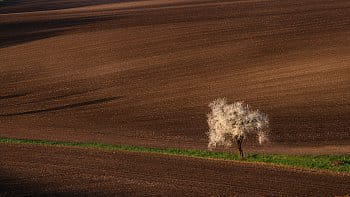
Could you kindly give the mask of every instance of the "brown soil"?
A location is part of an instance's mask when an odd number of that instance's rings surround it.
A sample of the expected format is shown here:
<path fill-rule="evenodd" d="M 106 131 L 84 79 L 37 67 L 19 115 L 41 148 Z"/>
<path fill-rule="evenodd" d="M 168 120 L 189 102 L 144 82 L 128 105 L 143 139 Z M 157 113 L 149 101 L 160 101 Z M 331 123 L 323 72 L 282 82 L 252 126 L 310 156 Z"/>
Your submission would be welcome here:
<path fill-rule="evenodd" d="M 57 195 L 126 196 L 156 195 L 169 196 L 215 196 L 219 195 L 236 196 L 328 196 L 345 195 L 350 193 L 350 176 L 319 172 L 313 172 L 268 166 L 201 159 L 171 156 L 125 152 L 107 152 L 88 149 L 23 145 L 16 145 L 0 144 L 1 153 L 0 168 L 0 195 L 12 195 L 16 196 L 23 195 Z"/>
<path fill-rule="evenodd" d="M 206 123 L 207 103 L 218 97 L 227 97 L 230 101 L 243 100 L 269 115 L 271 121 L 270 144 L 262 150 L 286 152 L 298 150 L 315 153 L 350 153 L 350 68 L 350 0 L 307 0 L 201 1 L 163 0 L 114 3 L 99 1 L 103 5 L 79 4 L 80 0 L 62 1 L 42 0 L 39 7 L 44 11 L 35 12 L 34 8 L 23 9 L 24 4 L 17 3 L 0 8 L 5 14 L 0 14 L 0 137 L 9 137 L 75 141 L 99 141 L 111 143 L 153 146 L 206 148 Z M 250 145 L 252 138 L 245 146 L 256 151 L 260 149 Z M 77 5 L 64 9 L 67 2 Z"/>

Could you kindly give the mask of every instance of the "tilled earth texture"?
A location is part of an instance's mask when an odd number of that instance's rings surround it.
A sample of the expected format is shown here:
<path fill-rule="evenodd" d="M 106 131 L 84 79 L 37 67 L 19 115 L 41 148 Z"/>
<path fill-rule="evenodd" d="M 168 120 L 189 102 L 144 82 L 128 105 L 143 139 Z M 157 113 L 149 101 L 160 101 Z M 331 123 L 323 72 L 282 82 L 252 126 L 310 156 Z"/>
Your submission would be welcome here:
<path fill-rule="evenodd" d="M 263 146 L 255 146 L 253 136 L 243 146 L 249 152 L 262 152 L 292 154 L 350 154 L 350 0 L 148 0 L 143 1 L 107 0 L 0 0 L 0 137 L 65 141 L 96 142 L 144 146 L 206 149 L 206 143 L 208 103 L 219 97 L 226 97 L 230 102 L 243 101 L 268 114 L 270 119 L 269 143 Z M 274 166 L 141 153 L 102 151 L 90 149 L 12 144 L 0 144 L 0 196 L 52 196 L 56 195 L 127 196 L 152 195 L 171 196 L 213 196 L 217 195 L 238 196 L 343 196 L 350 193 L 350 179 L 348 175 L 278 167 Z"/>
<path fill-rule="evenodd" d="M 331 173 L 315 172 L 293 169 L 286 169 L 263 165 L 192 158 L 142 153 L 120 152 L 109 152 L 77 148 L 49 147 L 41 146 L 0 144 L 1 151 L 0 170 L 0 195 L 9 196 L 38 196 L 45 195 L 50 196 L 57 195 L 72 196 L 141 196 L 215 196 L 219 195 L 234 196 L 344 196 L 350 192 L 350 175 L 336 175 Z"/>
<path fill-rule="evenodd" d="M 263 147 L 254 147 L 251 142 L 255 140 L 252 136 L 245 146 L 256 151 L 295 153 L 350 153 L 350 0 L 340 0 L 170 0 L 129 1 L 107 0 L 40 0 L 36 1 L 2 0 L 0 7 L 0 137 L 26 138 L 69 141 L 95 141 L 108 143 L 163 147 L 196 148 L 206 148 L 206 142 L 208 103 L 219 97 L 226 97 L 230 102 L 243 101 L 268 114 L 271 122 L 270 143 Z"/>

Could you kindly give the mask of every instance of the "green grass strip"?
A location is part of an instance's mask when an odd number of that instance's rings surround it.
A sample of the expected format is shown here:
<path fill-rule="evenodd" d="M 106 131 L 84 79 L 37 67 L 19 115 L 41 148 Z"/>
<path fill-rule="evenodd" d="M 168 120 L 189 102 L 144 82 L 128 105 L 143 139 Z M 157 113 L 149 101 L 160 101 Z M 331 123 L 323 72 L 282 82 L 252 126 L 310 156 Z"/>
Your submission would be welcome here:
<path fill-rule="evenodd" d="M 115 145 L 99 143 L 70 142 L 65 142 L 41 140 L 23 139 L 4 138 L 0 138 L 0 143 L 7 143 L 30 144 L 36 145 L 59 146 L 75 147 L 92 148 L 106 150 L 120 150 L 137 152 L 156 153 L 185 156 L 216 159 L 231 160 L 240 160 L 237 154 L 222 152 L 214 152 L 203 150 L 165 148 L 167 149 L 159 148 L 152 148 L 136 146 L 119 145 Z M 315 169 L 328 170 L 338 172 L 350 173 L 350 155 L 291 155 L 269 154 L 246 154 L 245 162 L 259 162 L 275 164 L 287 166 L 298 167 L 309 169 Z"/>

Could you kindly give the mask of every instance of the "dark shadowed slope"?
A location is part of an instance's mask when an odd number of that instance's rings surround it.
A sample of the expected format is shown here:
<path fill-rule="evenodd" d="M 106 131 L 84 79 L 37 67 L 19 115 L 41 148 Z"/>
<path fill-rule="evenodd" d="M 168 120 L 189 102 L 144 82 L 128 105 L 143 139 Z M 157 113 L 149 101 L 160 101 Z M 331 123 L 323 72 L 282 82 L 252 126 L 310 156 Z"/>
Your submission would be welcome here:
<path fill-rule="evenodd" d="M 50 10 L 64 9 L 95 5 L 113 3 L 117 3 L 129 1 L 133 1 L 131 0 L 54 0 L 50 1 L 46 0 L 35 0 L 37 1 L 29 0 L 2 0 L 4 1 L 0 1 L 0 14 L 16 13 L 27 12 L 43 11 Z"/>
<path fill-rule="evenodd" d="M 56 194 L 67 195 L 99 195 L 103 196 L 118 195 L 136 196 L 145 195 L 206 196 L 210 195 L 245 196 L 332 196 L 350 194 L 350 176 L 280 168 L 268 166 L 200 159 L 152 154 L 147 154 L 124 152 L 108 152 L 85 149 L 23 145 L 16 145 L 0 144 L 1 151 L 0 170 L 0 194 L 52 195 Z"/>
<path fill-rule="evenodd" d="M 313 147 L 329 145 L 338 147 L 349 154 L 350 132 L 350 0 L 334 0 L 232 1 L 176 1 L 156 0 L 99 5 L 77 8 L 27 13 L 0 15 L 0 123 L 0 136 L 5 137 L 34 138 L 67 141 L 101 141 L 109 143 L 118 143 L 157 146 L 188 147 L 206 147 L 206 122 L 207 104 L 215 98 L 226 96 L 230 101 L 243 100 L 269 114 L 271 121 L 271 146 L 298 146 L 305 145 Z M 59 107 L 120 96 L 120 99 L 73 107 Z M 319 148 L 320 153 L 326 149 Z"/>

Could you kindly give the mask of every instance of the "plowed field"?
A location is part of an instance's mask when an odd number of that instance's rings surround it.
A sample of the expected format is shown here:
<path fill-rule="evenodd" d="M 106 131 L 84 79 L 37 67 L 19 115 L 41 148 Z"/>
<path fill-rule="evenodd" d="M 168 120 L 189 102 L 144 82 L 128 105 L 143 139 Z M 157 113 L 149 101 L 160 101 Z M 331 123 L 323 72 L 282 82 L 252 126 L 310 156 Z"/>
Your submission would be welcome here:
<path fill-rule="evenodd" d="M 301 149 L 306 152 L 349 153 L 350 132 L 350 2 L 346 0 L 285 0 L 281 1 L 269 0 L 220 1 L 194 0 L 190 1 L 174 0 L 131 1 L 125 2 L 108 0 L 96 1 L 68 0 L 14 1 L 0 1 L 0 103 L 0 137 L 28 138 L 73 141 L 97 141 L 110 143 L 169 147 L 206 148 L 206 122 L 207 104 L 217 97 L 227 97 L 229 101 L 243 100 L 269 115 L 271 123 L 270 144 L 264 150 L 269 151 L 296 152 Z"/>
<path fill-rule="evenodd" d="M 260 165 L 249 164 L 172 156 L 124 152 L 112 152 L 96 151 L 87 149 L 22 145 L 16 145 L 0 144 L 1 151 L 0 170 L 0 195 L 56 195 L 127 196 L 153 195 L 172 196 L 212 196 L 216 195 L 239 196 L 332 196 L 350 194 L 350 176 L 344 176 L 325 173 L 279 168 Z"/>

